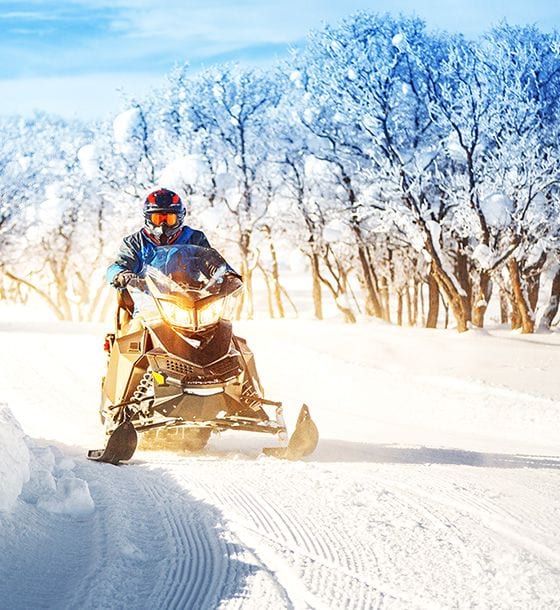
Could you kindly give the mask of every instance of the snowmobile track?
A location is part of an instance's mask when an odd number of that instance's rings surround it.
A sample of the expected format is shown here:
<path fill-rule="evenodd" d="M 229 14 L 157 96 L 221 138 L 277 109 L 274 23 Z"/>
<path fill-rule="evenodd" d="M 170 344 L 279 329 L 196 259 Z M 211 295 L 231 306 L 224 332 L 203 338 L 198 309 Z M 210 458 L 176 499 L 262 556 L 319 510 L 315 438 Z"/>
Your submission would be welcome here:
<path fill-rule="evenodd" d="M 309 514 L 309 505 L 284 483 L 276 485 L 255 473 L 232 484 L 223 482 L 227 477 L 222 476 L 222 483 L 219 487 L 208 483 L 200 468 L 192 468 L 185 476 L 185 484 L 219 508 L 228 519 L 228 524 L 235 533 L 248 547 L 267 548 L 266 556 L 260 558 L 268 565 L 275 565 L 278 573 L 285 572 L 286 576 L 279 581 L 290 597 L 296 599 L 300 590 L 308 591 L 307 600 L 311 606 L 340 607 L 359 610 L 380 607 L 389 599 L 414 608 L 414 603 L 405 593 L 383 585 L 383 572 L 371 545 L 366 547 L 357 540 L 350 538 L 343 524 L 325 529 L 317 526 L 327 520 L 334 525 L 338 520 L 327 507 L 316 507 L 321 516 L 319 520 L 317 513 Z M 213 470 L 217 465 L 212 462 L 197 462 L 205 469 Z M 182 467 L 176 461 L 168 466 L 177 473 Z M 227 470 L 230 462 L 216 467 Z"/>
<path fill-rule="evenodd" d="M 166 490 L 155 486 L 144 486 L 144 490 L 151 498 L 155 506 L 161 507 L 161 522 L 157 525 L 167 533 L 167 539 L 171 541 L 169 561 L 160 581 L 160 585 L 154 590 L 152 597 L 163 607 L 171 609 L 190 608 L 211 608 L 216 604 L 227 576 L 227 552 L 221 540 L 217 537 L 215 532 L 210 532 L 205 522 L 196 511 L 189 513 L 189 508 L 180 497 L 176 498 Z"/>
<path fill-rule="evenodd" d="M 288 596 L 271 572 L 246 550 L 222 525 L 223 517 L 219 510 L 205 502 L 188 495 L 189 502 L 185 502 L 184 488 L 179 492 L 170 491 L 168 486 L 156 483 L 150 478 L 150 484 L 145 479 L 142 484 L 143 491 L 149 498 L 149 503 L 158 509 L 159 529 L 164 532 L 168 541 L 168 555 L 160 566 L 160 577 L 150 596 L 153 601 L 152 607 L 161 607 L 180 610 L 187 608 L 217 608 L 221 600 L 241 600 L 259 596 L 265 607 L 276 607 L 288 604 Z M 256 578 L 268 583 L 264 589 L 255 593 L 249 591 L 248 580 Z"/>

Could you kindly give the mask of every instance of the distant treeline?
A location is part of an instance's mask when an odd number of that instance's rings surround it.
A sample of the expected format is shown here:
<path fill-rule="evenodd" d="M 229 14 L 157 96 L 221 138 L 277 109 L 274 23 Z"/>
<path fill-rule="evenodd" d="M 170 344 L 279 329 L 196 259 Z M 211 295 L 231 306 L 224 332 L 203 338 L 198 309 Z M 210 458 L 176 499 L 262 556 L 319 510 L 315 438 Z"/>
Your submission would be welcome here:
<path fill-rule="evenodd" d="M 555 323 L 560 295 L 560 36 L 502 24 L 473 42 L 459 35 L 429 32 L 421 20 L 360 13 L 339 24 L 310 34 L 305 47 L 264 71 L 229 64 L 192 74 L 187 65 L 168 74 L 166 87 L 147 98 L 129 101 L 124 111 L 109 121 L 88 124 L 47 116 L 2 118 L 0 146 L 0 288 L 3 298 L 26 299 L 31 290 L 45 299 L 61 319 L 93 319 L 104 316 L 112 301 L 102 275 L 122 236 L 140 226 L 140 204 L 148 191 L 161 185 L 176 190 L 188 204 L 188 223 L 205 230 L 241 271 L 246 285 L 243 315 L 253 317 L 253 274 L 263 274 L 268 290 L 270 315 L 282 316 L 293 308 L 281 274 L 295 254 L 306 260 L 315 316 L 322 319 L 324 299 L 332 298 L 347 322 L 362 314 L 413 325 L 439 326 L 451 320 L 461 332 L 471 325 L 483 327 L 489 301 L 496 298 L 503 322 L 527 332 Z"/>

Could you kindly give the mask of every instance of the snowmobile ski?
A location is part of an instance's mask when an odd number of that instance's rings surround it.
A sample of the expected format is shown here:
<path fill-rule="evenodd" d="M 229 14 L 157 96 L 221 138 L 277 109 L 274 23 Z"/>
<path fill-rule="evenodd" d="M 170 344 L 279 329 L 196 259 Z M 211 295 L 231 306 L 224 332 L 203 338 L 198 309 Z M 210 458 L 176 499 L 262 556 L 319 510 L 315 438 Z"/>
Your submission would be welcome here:
<path fill-rule="evenodd" d="M 137 433 L 133 425 L 130 421 L 125 421 L 118 426 L 110 436 L 104 449 L 88 451 L 88 459 L 117 465 L 119 462 L 129 460 L 135 452 L 137 444 Z"/>
<path fill-rule="evenodd" d="M 304 404 L 301 408 L 297 421 L 295 430 L 291 436 L 286 447 L 269 447 L 263 449 L 263 454 L 281 459 L 292 460 L 298 460 L 312 453 L 318 444 L 319 436 L 317 427 L 311 418 L 309 408 Z"/>

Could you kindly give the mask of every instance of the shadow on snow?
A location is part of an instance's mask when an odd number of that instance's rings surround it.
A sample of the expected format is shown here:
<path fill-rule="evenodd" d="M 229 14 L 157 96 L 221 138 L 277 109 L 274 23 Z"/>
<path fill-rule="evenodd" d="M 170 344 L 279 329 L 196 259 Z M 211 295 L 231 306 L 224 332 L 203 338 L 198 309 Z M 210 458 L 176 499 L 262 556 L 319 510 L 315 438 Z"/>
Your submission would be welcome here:
<path fill-rule="evenodd" d="M 72 474 L 87 482 L 95 507 L 91 513 L 78 515 L 49 513 L 33 503 L 20 498 L 12 514 L 3 516 L 0 512 L 0 529 L 11 534 L 1 537 L 0 544 L 5 572 L 0 580 L 0 598 L 13 610 L 36 607 L 93 609 L 97 608 L 128 607 L 136 610 L 156 608 L 214 608 L 225 600 L 238 599 L 242 604 L 248 590 L 248 582 L 261 570 L 275 583 L 275 576 L 251 557 L 246 561 L 247 549 L 226 530 L 223 515 L 216 507 L 195 497 L 164 469 L 141 463 L 119 466 L 89 462 L 80 458 L 77 448 L 56 443 L 65 456 L 76 458 Z M 64 472 L 55 468 L 56 477 Z"/>
<path fill-rule="evenodd" d="M 361 443 L 329 439 L 321 439 L 316 451 L 308 460 L 314 462 L 359 462 L 389 464 L 424 464 L 459 465 L 490 468 L 507 468 L 560 469 L 560 456 L 541 456 L 517 454 L 490 453 L 458 449 L 425 447 L 409 447 L 379 444 Z"/>

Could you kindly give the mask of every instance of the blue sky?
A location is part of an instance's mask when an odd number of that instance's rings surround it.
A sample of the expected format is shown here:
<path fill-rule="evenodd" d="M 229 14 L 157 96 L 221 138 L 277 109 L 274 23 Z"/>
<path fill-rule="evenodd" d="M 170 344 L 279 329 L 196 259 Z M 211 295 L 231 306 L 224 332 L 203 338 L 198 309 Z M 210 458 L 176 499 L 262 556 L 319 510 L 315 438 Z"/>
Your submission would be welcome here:
<path fill-rule="evenodd" d="M 123 103 L 119 89 L 141 96 L 162 83 L 164 75 L 177 63 L 189 62 L 193 69 L 228 60 L 259 63 L 270 61 L 285 54 L 290 45 L 301 44 L 309 30 L 319 28 L 325 23 L 333 23 L 358 10 L 413 14 L 425 19 L 429 27 L 457 31 L 473 36 L 504 19 L 513 24 L 535 24 L 545 30 L 560 29 L 560 1 L 551 0 L 229 0 L 0 0 L 0 114 L 19 112 L 26 114 L 36 109 L 59 113 L 65 116 L 98 117 L 117 112 Z"/>

